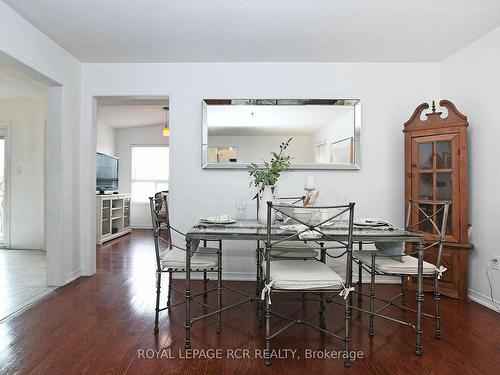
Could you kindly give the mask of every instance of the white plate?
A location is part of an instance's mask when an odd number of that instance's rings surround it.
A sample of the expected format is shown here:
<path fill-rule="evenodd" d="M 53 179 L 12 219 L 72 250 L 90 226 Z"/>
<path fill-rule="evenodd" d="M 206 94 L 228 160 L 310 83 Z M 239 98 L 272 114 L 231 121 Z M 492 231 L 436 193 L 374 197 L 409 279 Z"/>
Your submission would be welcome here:
<path fill-rule="evenodd" d="M 352 223 L 356 226 L 371 227 L 382 227 L 387 226 L 385 227 L 390 227 L 390 224 L 387 223 L 382 221 L 359 221 Z"/>
<path fill-rule="evenodd" d="M 228 219 L 230 220 L 200 220 L 200 223 L 207 224 L 231 224 L 236 223 L 236 220 L 232 219 Z"/>

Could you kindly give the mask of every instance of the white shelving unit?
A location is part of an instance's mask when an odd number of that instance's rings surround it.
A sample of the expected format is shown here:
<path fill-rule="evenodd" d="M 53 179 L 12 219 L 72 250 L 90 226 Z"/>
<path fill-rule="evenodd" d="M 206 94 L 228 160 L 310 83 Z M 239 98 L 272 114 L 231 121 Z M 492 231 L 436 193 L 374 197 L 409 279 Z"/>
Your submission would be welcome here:
<path fill-rule="evenodd" d="M 125 234 L 130 233 L 130 194 L 115 194 L 113 195 L 98 195 L 96 200 L 97 204 L 96 209 L 97 218 L 96 223 L 96 242 L 100 245 L 107 241 L 116 238 Z"/>

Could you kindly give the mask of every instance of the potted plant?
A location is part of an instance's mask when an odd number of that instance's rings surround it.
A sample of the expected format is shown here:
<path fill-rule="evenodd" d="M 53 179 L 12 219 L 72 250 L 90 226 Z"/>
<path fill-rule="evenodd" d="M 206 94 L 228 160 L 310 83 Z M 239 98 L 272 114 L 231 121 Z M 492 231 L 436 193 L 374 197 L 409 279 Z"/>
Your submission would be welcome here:
<path fill-rule="evenodd" d="M 264 224 L 267 223 L 267 201 L 274 201 L 274 188 L 280 176 L 281 172 L 289 168 L 290 164 L 291 156 L 286 154 L 285 152 L 292 139 L 292 137 L 285 142 L 282 142 L 279 147 L 279 152 L 271 152 L 272 157 L 270 161 L 263 160 L 263 168 L 259 167 L 255 162 L 248 166 L 249 175 L 255 179 L 250 184 L 258 188 L 258 192 L 256 196 L 258 200 L 258 209 L 257 218 L 259 222 Z M 273 223 L 275 219 L 275 212 L 273 212 L 272 221 Z"/>

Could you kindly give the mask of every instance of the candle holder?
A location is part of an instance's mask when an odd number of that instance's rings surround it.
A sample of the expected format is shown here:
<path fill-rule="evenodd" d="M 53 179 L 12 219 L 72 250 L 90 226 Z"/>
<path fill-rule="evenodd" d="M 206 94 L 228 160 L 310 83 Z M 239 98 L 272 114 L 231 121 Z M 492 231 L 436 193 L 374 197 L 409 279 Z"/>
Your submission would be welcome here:
<path fill-rule="evenodd" d="M 304 189 L 306 192 L 306 197 L 304 200 L 304 206 L 308 206 L 312 199 L 316 190 L 316 188 L 312 187 L 310 188 L 304 188 Z"/>

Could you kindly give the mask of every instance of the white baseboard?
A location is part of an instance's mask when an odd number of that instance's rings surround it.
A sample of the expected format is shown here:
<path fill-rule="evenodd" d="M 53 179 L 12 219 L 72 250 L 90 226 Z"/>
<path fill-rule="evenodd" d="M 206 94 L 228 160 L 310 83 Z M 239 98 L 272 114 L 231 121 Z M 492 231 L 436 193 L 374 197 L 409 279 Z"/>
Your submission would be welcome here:
<path fill-rule="evenodd" d="M 152 226 L 151 225 L 149 226 L 132 226 L 131 224 L 130 228 L 133 229 L 147 229 L 152 230 Z"/>
<path fill-rule="evenodd" d="M 400 284 L 402 280 L 398 277 L 394 276 L 380 275 L 376 275 L 375 283 L 380 284 Z M 362 283 L 364 284 L 368 284 L 371 282 L 370 277 L 368 274 L 363 273 L 362 279 Z M 353 277 L 352 281 L 353 283 L 357 283 L 358 279 L 358 275 L 353 273 Z M 343 277 L 344 279 L 344 275 L 340 275 Z"/>
<path fill-rule="evenodd" d="M 48 297 L 58 288 L 56 287 L 50 287 L 52 288 L 47 288 L 46 290 L 22 303 L 22 306 L 18 306 L 18 309 L 1 319 L 0 318 L 0 322 L 4 322 L 9 319 L 13 318 L 20 315 L 21 314 L 26 311 L 39 302 Z"/>
<path fill-rule="evenodd" d="M 37 251 L 41 251 L 46 252 L 46 250 L 42 247 L 34 246 L 36 247 L 26 246 L 20 247 L 18 246 L 14 247 L 3 245 L 0 248 L 3 249 L 8 250 L 23 251 L 21 250 Z"/>
<path fill-rule="evenodd" d="M 497 308 L 492 301 L 490 297 L 482 294 L 470 289 L 468 289 L 468 295 L 469 299 L 490 309 L 498 313 L 500 313 Z M 493 300 L 499 305 L 500 305 L 500 301 Z"/>
<path fill-rule="evenodd" d="M 75 280 L 81 276 L 82 276 L 82 272 L 81 269 L 78 269 L 66 275 L 65 285 Z"/>

